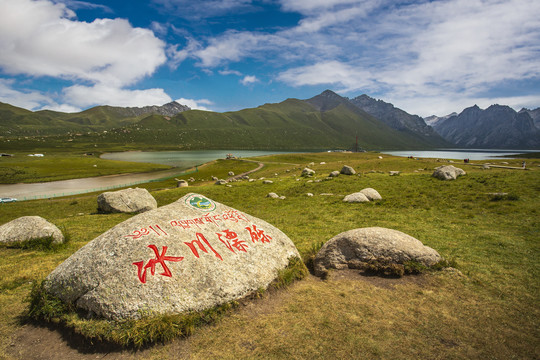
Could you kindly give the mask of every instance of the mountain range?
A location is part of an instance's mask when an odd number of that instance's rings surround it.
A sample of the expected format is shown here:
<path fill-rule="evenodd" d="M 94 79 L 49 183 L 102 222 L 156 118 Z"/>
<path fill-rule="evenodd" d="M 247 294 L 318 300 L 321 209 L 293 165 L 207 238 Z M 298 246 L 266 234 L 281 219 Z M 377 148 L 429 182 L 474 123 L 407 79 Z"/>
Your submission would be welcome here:
<path fill-rule="evenodd" d="M 124 149 L 156 148 L 161 149 L 284 149 L 292 150 L 354 149 L 358 140 L 358 147 L 368 149 L 417 149 L 477 146 L 474 139 L 483 138 L 461 134 L 460 126 L 469 134 L 477 121 L 472 114 L 483 114 L 481 109 L 469 111 L 465 120 L 463 113 L 424 121 L 421 117 L 409 114 L 389 103 L 363 95 L 350 99 L 328 90 L 307 100 L 288 99 L 280 103 L 262 105 L 256 108 L 220 113 L 191 109 L 174 101 L 163 106 L 127 107 L 98 106 L 78 113 L 64 113 L 47 110 L 33 112 L 0 102 L 0 138 L 24 138 L 27 147 L 39 146 L 39 142 L 58 143 L 57 147 L 83 147 L 92 142 L 94 147 L 103 146 L 113 147 L 121 144 Z M 499 132 L 507 126 L 512 127 L 513 141 L 506 140 L 497 145 L 497 137 L 490 135 L 486 145 L 495 148 L 519 145 L 518 148 L 537 148 L 538 130 L 534 126 L 533 115 L 537 120 L 540 111 L 523 109 L 511 120 L 499 120 L 490 115 L 480 119 L 481 126 L 474 126 L 486 134 L 495 129 Z M 506 111 L 499 111 L 497 116 L 511 116 L 512 109 L 505 107 Z M 3 147 L 15 146 L 15 142 L 3 141 Z M 526 141 L 520 142 L 525 135 Z"/>
<path fill-rule="evenodd" d="M 477 105 L 464 109 L 460 114 L 453 113 L 444 117 L 432 117 L 426 118 L 426 123 L 430 123 L 433 127 L 443 138 L 461 148 L 492 149 L 496 148 L 509 149 L 540 149 L 540 129 L 539 124 L 540 108 L 533 110 L 522 109 L 519 113 L 507 106 L 495 104 L 482 111 Z"/>

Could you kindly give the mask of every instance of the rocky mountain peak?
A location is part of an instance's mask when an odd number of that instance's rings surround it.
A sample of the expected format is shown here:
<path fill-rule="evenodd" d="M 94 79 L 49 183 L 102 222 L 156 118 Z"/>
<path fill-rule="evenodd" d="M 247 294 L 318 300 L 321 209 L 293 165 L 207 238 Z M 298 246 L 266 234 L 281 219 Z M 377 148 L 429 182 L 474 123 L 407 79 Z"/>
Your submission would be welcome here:
<path fill-rule="evenodd" d="M 155 105 L 140 107 L 113 107 L 113 109 L 124 116 L 137 116 L 154 114 L 171 117 L 179 113 L 184 111 L 191 110 L 188 106 L 180 104 L 175 101 L 173 101 L 160 106 Z"/>

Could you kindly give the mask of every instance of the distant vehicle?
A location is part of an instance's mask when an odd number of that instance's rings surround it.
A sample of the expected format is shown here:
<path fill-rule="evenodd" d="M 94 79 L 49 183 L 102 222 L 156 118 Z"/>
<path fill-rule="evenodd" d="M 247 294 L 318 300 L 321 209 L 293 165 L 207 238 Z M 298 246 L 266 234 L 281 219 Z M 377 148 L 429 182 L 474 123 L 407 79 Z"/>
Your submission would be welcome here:
<path fill-rule="evenodd" d="M 2 198 L 0 198 L 0 203 L 5 203 L 16 202 L 17 200 L 16 198 L 6 197 Z"/>

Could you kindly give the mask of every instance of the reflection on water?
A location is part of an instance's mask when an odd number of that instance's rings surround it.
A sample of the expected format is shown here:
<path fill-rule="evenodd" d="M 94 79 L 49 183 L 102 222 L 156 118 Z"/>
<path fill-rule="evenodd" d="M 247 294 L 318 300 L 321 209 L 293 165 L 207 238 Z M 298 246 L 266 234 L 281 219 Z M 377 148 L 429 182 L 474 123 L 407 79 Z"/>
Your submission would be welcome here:
<path fill-rule="evenodd" d="M 514 155 L 531 152 L 540 152 L 540 150 L 508 150 L 486 149 L 442 149 L 444 150 L 424 151 L 415 150 L 411 151 L 384 151 L 384 153 L 396 156 L 406 157 L 427 158 L 452 159 L 457 159 L 461 160 L 465 159 L 476 160 L 485 160 L 497 158 L 508 155 Z"/>

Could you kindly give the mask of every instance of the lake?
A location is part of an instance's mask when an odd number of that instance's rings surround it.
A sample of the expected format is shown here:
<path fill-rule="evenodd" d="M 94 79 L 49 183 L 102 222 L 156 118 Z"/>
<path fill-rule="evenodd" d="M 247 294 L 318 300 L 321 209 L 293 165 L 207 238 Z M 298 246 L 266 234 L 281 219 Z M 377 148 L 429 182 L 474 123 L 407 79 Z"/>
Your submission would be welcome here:
<path fill-rule="evenodd" d="M 402 151 L 380 151 L 384 153 L 391 155 L 405 157 L 412 156 L 416 158 L 428 158 L 451 159 L 456 159 L 461 160 L 465 159 L 476 160 L 501 159 L 500 156 L 523 154 L 521 153 L 540 152 L 540 150 L 510 150 L 488 149 L 441 149 L 439 150 L 430 150 L 424 151 L 420 150 Z"/>
<path fill-rule="evenodd" d="M 137 151 L 110 153 L 103 154 L 101 158 L 105 159 L 127 161 L 153 163 L 174 166 L 182 169 L 186 169 L 218 159 L 225 159 L 228 153 L 238 158 L 252 157 L 259 156 L 277 154 L 284 154 L 293 152 L 295 151 L 273 151 L 251 150 L 194 150 L 192 151 L 159 151 L 151 152 Z"/>

